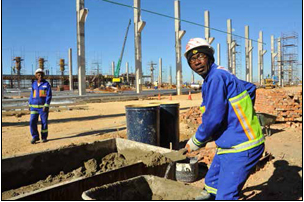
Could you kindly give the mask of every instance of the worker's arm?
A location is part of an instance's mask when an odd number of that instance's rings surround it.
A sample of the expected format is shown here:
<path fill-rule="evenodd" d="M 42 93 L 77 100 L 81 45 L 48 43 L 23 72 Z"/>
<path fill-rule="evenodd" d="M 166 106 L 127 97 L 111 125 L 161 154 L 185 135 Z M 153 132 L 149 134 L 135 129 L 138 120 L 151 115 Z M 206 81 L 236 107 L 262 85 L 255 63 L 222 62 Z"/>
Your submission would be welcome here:
<path fill-rule="evenodd" d="M 197 149 L 204 146 L 212 137 L 219 130 L 220 130 L 227 115 L 228 104 L 227 97 L 227 91 L 226 86 L 222 77 L 218 76 L 213 78 L 209 83 L 204 83 L 205 87 L 205 94 L 203 104 L 205 107 L 205 111 L 202 116 L 202 124 L 198 128 L 195 134 L 188 142 L 186 146 L 189 152 Z"/>
<path fill-rule="evenodd" d="M 29 112 L 31 107 L 33 96 L 33 85 L 32 83 L 31 93 L 29 99 Z"/>
<path fill-rule="evenodd" d="M 253 106 L 254 106 L 255 102 L 256 94 L 256 85 L 252 83 L 241 80 L 240 80 L 249 94 L 251 98 Z"/>
<path fill-rule="evenodd" d="M 48 111 L 49 109 L 49 107 L 51 102 L 52 96 L 51 86 L 48 84 L 46 95 L 46 101 L 44 105 L 43 111 Z"/>

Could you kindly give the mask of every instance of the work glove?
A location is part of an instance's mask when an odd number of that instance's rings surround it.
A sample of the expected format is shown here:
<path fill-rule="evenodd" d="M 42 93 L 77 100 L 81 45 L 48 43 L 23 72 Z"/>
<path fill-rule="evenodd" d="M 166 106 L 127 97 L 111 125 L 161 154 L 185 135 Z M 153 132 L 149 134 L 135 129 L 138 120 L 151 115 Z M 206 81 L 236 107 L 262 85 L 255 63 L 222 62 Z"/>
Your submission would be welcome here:
<path fill-rule="evenodd" d="M 193 139 L 195 135 L 189 139 L 185 147 L 186 149 L 187 147 L 187 151 L 190 152 L 194 151 L 199 149 L 199 147 L 193 143 Z"/>
<path fill-rule="evenodd" d="M 49 107 L 43 107 L 43 111 L 45 112 L 49 112 Z"/>

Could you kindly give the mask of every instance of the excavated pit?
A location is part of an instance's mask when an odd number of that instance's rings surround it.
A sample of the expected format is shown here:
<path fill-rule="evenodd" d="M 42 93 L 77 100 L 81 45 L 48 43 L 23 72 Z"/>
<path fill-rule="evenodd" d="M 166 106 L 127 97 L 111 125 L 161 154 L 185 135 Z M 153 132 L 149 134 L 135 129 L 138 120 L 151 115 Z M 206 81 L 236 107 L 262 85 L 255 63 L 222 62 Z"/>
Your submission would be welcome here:
<path fill-rule="evenodd" d="M 173 161 L 184 158 L 177 152 L 162 148 L 117 138 L 84 145 L 61 148 L 57 150 L 34 154 L 31 156 L 16 157 L 9 159 L 4 159 L 2 165 L 4 165 L 3 176 L 13 178 L 7 183 L 2 183 L 2 199 L 14 199 L 35 200 L 39 199 L 52 200 L 80 200 L 82 192 L 96 186 L 100 186 L 106 183 L 110 183 L 126 179 L 140 175 L 151 174 L 163 177 L 168 164 Z M 29 182 L 28 178 L 24 178 L 28 173 L 34 177 L 35 171 L 40 178 L 39 180 Z M 172 169 L 169 176 L 170 179 L 174 179 L 174 172 Z M 16 165 L 9 171 L 8 167 L 13 164 Z M 77 152 L 83 154 L 77 157 Z M 19 168 L 17 169 L 16 163 L 19 163 Z M 71 190 L 73 193 L 65 194 Z M 49 167 L 47 163 L 54 165 Z M 12 176 L 18 172 L 18 176 Z"/>

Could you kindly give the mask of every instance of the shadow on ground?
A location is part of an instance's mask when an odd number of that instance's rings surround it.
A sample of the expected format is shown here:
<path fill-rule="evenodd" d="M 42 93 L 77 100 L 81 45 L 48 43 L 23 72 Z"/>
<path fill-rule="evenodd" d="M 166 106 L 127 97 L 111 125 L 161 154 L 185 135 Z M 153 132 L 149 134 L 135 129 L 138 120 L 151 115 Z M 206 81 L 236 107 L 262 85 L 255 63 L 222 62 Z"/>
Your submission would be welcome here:
<path fill-rule="evenodd" d="M 303 180 L 299 173 L 303 168 L 296 166 L 290 166 L 286 160 L 278 160 L 274 162 L 275 169 L 272 176 L 269 179 L 269 180 L 258 185 L 245 188 L 242 193 L 248 192 L 252 192 L 247 196 L 242 195 L 241 198 L 244 200 L 288 200 L 292 201 L 295 200 L 299 200 L 299 198 L 303 196 Z M 256 194 L 256 190 L 262 191 Z"/>
<path fill-rule="evenodd" d="M 116 117 L 125 116 L 125 113 L 120 113 L 122 114 L 116 114 L 104 115 L 88 116 L 84 117 L 68 118 L 60 119 L 48 120 L 48 124 L 59 123 L 69 122 L 78 121 L 86 121 L 99 119 L 106 118 L 111 118 Z M 2 126 L 29 126 L 29 121 L 24 121 L 26 122 L 2 122 Z M 41 124 L 40 120 L 38 123 L 39 124 Z"/>
<path fill-rule="evenodd" d="M 53 141 L 62 139 L 66 139 L 80 137 L 92 135 L 102 135 L 106 133 L 115 132 L 119 131 L 124 130 L 127 128 L 125 127 L 122 127 L 118 128 L 113 128 L 98 130 L 89 131 L 77 134 L 71 136 L 63 137 L 58 138 L 48 139 L 48 141 Z"/>

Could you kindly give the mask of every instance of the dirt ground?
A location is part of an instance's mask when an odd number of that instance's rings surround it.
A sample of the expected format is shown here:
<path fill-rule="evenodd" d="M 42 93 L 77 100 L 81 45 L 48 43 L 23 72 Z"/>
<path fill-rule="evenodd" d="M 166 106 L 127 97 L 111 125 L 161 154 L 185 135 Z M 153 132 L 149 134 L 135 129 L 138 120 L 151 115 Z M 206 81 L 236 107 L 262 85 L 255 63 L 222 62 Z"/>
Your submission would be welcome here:
<path fill-rule="evenodd" d="M 20 117 L 10 116 L 2 117 L 2 158 L 55 149 L 65 146 L 75 144 L 75 145 L 87 142 L 92 142 L 103 139 L 115 137 L 126 138 L 126 128 L 125 105 L 134 104 L 146 104 L 157 99 L 153 100 L 144 100 L 123 102 L 101 103 L 87 103 L 88 109 L 82 110 L 75 110 L 56 112 L 50 112 L 49 117 L 49 133 L 48 142 L 44 143 L 30 144 L 31 137 L 29 127 L 29 121 L 30 115 L 24 115 Z M 267 162 L 261 169 L 250 176 L 244 187 L 241 199 L 248 200 L 297 200 L 302 199 L 303 194 L 302 165 L 302 128 L 286 128 L 284 124 L 275 124 L 271 126 L 273 134 L 271 137 L 266 137 L 266 151 L 270 152 L 275 158 Z M 198 94 L 192 94 L 192 100 L 188 100 L 188 95 L 176 96 L 172 96 L 173 100 L 180 103 L 180 114 L 193 106 L 199 106 L 201 102 L 201 96 L 199 92 Z M 180 141 L 183 142 L 190 138 L 194 132 L 184 123 L 180 123 Z M 203 176 L 200 176 L 197 182 L 192 183 L 194 186 L 203 187 Z M 170 96 L 164 96 L 161 101 L 168 101 Z"/>

